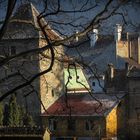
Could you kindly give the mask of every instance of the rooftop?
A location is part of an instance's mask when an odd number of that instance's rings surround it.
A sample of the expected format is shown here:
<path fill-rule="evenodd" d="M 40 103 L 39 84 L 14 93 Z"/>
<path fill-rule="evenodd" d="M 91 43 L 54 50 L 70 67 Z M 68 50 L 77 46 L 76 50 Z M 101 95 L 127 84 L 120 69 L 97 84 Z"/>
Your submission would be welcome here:
<path fill-rule="evenodd" d="M 92 55 L 92 56 L 97 54 L 98 53 L 99 53 L 114 41 L 114 37 L 110 35 L 105 35 L 107 36 L 101 35 L 100 35 L 96 43 L 95 43 L 94 47 L 91 47 L 90 44 L 90 38 L 86 36 L 87 37 L 81 38 L 77 41 L 79 42 L 74 42 L 74 45 L 78 45 L 78 47 L 72 48 L 70 48 L 66 49 L 65 53 L 70 56 L 79 57 L 81 55 L 83 55 L 83 57 Z"/>
<path fill-rule="evenodd" d="M 21 4 L 16 10 L 16 11 L 13 16 L 12 16 L 8 25 L 6 34 L 4 35 L 4 39 L 18 39 L 35 38 L 44 38 L 44 36 L 42 32 L 38 23 L 38 22 L 37 18 L 39 14 L 38 10 L 34 7 L 32 3 L 24 3 L 26 4 Z M 40 21 L 43 27 L 46 26 L 45 29 L 46 32 L 49 39 L 53 40 L 54 39 L 60 39 L 61 37 L 54 31 L 51 28 L 47 23 L 43 17 Z"/>
<path fill-rule="evenodd" d="M 88 88 L 89 90 L 89 86 L 87 81 L 82 70 L 82 68 L 78 68 L 74 69 L 74 68 L 69 69 L 69 73 L 68 71 L 65 67 L 64 72 L 64 76 L 65 82 L 65 86 L 68 81 L 68 77 L 69 79 L 69 83 L 67 85 L 68 90 L 71 91 L 87 91 Z M 75 77 L 77 76 L 77 78 Z M 86 89 L 85 87 L 86 85 Z M 76 74 L 77 72 L 77 75 Z"/>
<path fill-rule="evenodd" d="M 65 95 L 61 96 L 58 100 L 47 109 L 47 112 L 45 112 L 41 115 L 44 116 L 80 116 L 104 116 L 108 115 L 108 114 L 112 109 L 118 105 L 121 99 L 124 95 L 125 94 L 117 94 L 117 96 L 113 95 L 108 95 L 101 93 L 103 94 L 93 94 L 94 97 L 94 98 L 93 98 L 90 94 L 86 93 L 73 94 L 69 93 L 68 95 L 67 93 L 67 99 L 68 105 L 69 107 L 66 106 L 66 99 Z M 94 99 L 95 98 L 96 98 L 101 102 L 101 107 L 100 104 Z"/>

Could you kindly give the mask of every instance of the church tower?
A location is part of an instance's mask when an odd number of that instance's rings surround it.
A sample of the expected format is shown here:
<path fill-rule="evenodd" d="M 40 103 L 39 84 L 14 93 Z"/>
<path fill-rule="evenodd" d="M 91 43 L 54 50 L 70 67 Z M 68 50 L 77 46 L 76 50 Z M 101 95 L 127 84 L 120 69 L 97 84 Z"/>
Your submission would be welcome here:
<path fill-rule="evenodd" d="M 0 79 L 8 77 L 8 80 L 0 84 L 1 94 L 3 94 L 29 81 L 36 76 L 37 76 L 34 80 L 26 86 L 21 88 L 15 92 L 17 99 L 21 106 L 25 107 L 27 112 L 31 114 L 35 120 L 39 122 L 40 115 L 56 100 L 63 94 L 63 66 L 61 62 L 56 59 L 62 57 L 63 53 L 63 46 L 58 46 L 54 49 L 55 57 L 54 63 L 51 71 L 39 76 L 38 75 L 49 68 L 51 63 L 51 56 L 49 48 L 40 53 L 36 52 L 22 55 L 13 59 L 13 60 L 7 63 L 4 67 L 0 68 L 1 72 Z M 27 3 L 19 6 L 16 11 L 14 15 L 12 16 L 7 28 L 7 30 L 2 40 L 0 47 L 0 55 L 4 57 L 9 57 L 31 50 L 36 50 L 44 47 L 48 44 L 41 30 L 37 21 L 37 16 L 38 18 L 39 13 L 35 7 L 31 3 Z M 49 40 L 53 41 L 57 40 L 62 39 L 47 23 L 45 19 L 41 19 L 42 26 L 46 25 L 45 31 Z M 8 95 L 7 99 L 10 97 Z M 3 84 L 7 84 L 6 86 Z"/>

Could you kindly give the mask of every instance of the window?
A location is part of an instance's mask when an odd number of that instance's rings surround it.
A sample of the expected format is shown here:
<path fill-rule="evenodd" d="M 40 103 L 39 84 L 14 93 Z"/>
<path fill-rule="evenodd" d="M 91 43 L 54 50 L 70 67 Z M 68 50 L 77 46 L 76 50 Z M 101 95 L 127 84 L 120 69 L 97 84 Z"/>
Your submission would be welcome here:
<path fill-rule="evenodd" d="M 92 130 L 94 126 L 94 122 L 91 120 L 86 120 L 86 130 Z"/>
<path fill-rule="evenodd" d="M 55 119 L 49 119 L 49 129 L 52 131 L 56 130 L 57 126 L 57 123 Z"/>
<path fill-rule="evenodd" d="M 9 54 L 11 55 L 15 55 L 16 53 L 16 46 L 12 46 L 11 45 Z"/>
<path fill-rule="evenodd" d="M 95 82 L 92 82 L 92 86 L 95 86 Z"/>
<path fill-rule="evenodd" d="M 69 121 L 68 119 L 68 129 L 71 130 L 75 130 L 76 126 L 76 124 L 75 120 L 70 119 Z"/>
<path fill-rule="evenodd" d="M 53 88 L 52 91 L 52 97 L 54 97 L 55 93 Z"/>

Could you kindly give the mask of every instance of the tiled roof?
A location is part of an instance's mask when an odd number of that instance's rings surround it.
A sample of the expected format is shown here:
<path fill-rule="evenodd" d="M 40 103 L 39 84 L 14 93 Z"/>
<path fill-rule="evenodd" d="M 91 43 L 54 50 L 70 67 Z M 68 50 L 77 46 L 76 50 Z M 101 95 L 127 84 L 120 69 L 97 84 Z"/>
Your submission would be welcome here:
<path fill-rule="evenodd" d="M 65 95 L 61 96 L 58 100 L 47 109 L 47 112 L 45 112 L 40 116 L 70 116 L 68 115 L 75 116 L 105 116 L 118 104 L 120 100 L 115 96 L 113 95 L 114 96 L 103 94 L 93 94 L 93 96 L 97 98 L 102 104 L 103 105 L 99 106 L 99 102 L 95 101 L 88 93 L 70 94 L 70 92 L 67 96 L 67 99 L 69 107 L 66 106 L 66 102 Z M 124 94 L 118 94 L 116 95 L 120 98 L 124 96 Z"/>
<path fill-rule="evenodd" d="M 44 36 L 41 30 L 37 21 L 37 17 L 39 14 L 39 13 L 35 7 L 30 3 L 26 3 L 19 6 L 14 14 L 11 19 L 9 24 L 8 24 L 6 36 L 5 34 L 4 38 L 20 39 L 27 38 L 44 38 Z M 49 38 L 53 40 L 55 39 L 59 39 L 61 38 L 56 32 L 52 30 L 45 20 L 46 19 L 42 18 L 41 21 L 42 26 L 48 25 L 46 27 L 45 29 L 47 34 Z"/>
<path fill-rule="evenodd" d="M 91 56 L 92 55 L 93 57 L 94 53 L 96 55 L 98 53 L 102 52 L 102 50 L 109 46 L 114 40 L 114 37 L 113 36 L 105 35 L 107 36 L 100 35 L 98 39 L 93 48 L 92 46 L 91 48 L 90 43 L 90 39 L 86 37 L 81 39 L 78 39 L 80 40 L 76 43 L 74 44 L 77 45 L 75 44 L 79 45 L 78 47 L 72 48 L 68 48 L 65 52 L 66 54 L 70 56 L 79 57 L 79 52 L 82 56 L 83 54 L 83 57 L 87 56 Z"/>
<path fill-rule="evenodd" d="M 113 35 L 99 35 L 99 37 L 94 47 L 90 47 L 90 40 L 89 40 L 76 48 L 71 48 L 66 50 L 66 54 L 67 54 L 74 57 L 81 59 L 81 55 L 82 56 L 82 60 L 86 63 L 93 68 L 94 68 L 95 64 L 99 74 L 103 74 L 106 69 L 107 69 L 107 65 L 110 63 L 114 63 L 112 64 L 119 69 L 124 69 L 125 63 L 124 59 L 118 56 L 117 59 L 118 60 L 116 63 L 116 56 L 115 52 L 116 48 L 116 44 Z"/>
<path fill-rule="evenodd" d="M 99 38 L 96 43 L 94 47 L 94 48 L 99 49 L 100 48 L 104 48 L 111 44 L 113 41 L 114 43 L 114 36 L 110 35 L 101 35 L 103 36 L 99 36 Z"/>

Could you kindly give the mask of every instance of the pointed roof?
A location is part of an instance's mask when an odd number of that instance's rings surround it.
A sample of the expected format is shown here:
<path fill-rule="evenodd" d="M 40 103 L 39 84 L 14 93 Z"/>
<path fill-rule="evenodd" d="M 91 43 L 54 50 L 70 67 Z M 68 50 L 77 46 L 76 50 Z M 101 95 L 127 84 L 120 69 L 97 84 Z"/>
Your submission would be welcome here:
<path fill-rule="evenodd" d="M 21 5 L 17 8 L 17 9 L 11 20 L 11 22 L 17 21 L 19 20 L 21 22 L 27 22 L 31 23 L 37 28 L 39 28 L 39 26 L 37 22 L 37 17 L 39 14 L 38 10 L 34 7 L 32 3 L 26 3 Z M 42 21 L 42 25 L 46 25 L 46 22 L 43 18 Z"/>
<path fill-rule="evenodd" d="M 31 38 L 44 38 L 44 36 L 41 30 L 37 21 L 37 17 L 39 14 L 39 13 L 35 7 L 34 7 L 32 3 L 26 3 L 19 6 L 14 14 L 11 19 L 7 28 L 7 32 L 4 38 L 20 39 Z M 60 39 L 61 37 L 54 31 L 51 28 L 47 23 L 43 17 L 41 20 L 42 27 L 43 26 L 47 25 L 45 29 L 47 34 L 48 35 L 50 39 L 54 40 L 55 39 Z"/>
<path fill-rule="evenodd" d="M 20 5 L 17 9 L 15 13 L 12 18 L 12 19 L 16 19 L 19 20 L 17 19 L 24 20 L 33 20 L 34 16 L 32 13 L 33 9 L 35 9 L 31 3 L 25 3 L 27 4 Z"/>
<path fill-rule="evenodd" d="M 68 81 L 70 81 L 67 85 L 68 91 L 78 92 L 82 91 L 80 92 L 88 92 L 88 91 L 90 88 L 88 83 L 83 72 L 81 68 L 77 68 L 75 72 L 75 69 L 73 68 L 69 69 L 69 73 L 68 71 L 65 67 L 64 72 L 65 84 L 67 83 L 69 75 L 71 76 L 71 79 Z M 76 80 L 76 72 L 77 72 L 79 78 L 78 79 L 78 83 Z M 86 88 L 84 87 L 85 85 L 86 87 Z"/>

